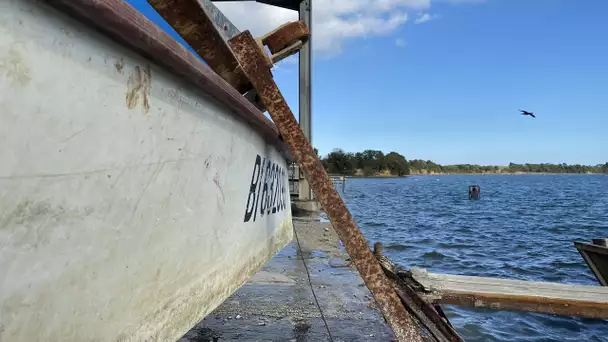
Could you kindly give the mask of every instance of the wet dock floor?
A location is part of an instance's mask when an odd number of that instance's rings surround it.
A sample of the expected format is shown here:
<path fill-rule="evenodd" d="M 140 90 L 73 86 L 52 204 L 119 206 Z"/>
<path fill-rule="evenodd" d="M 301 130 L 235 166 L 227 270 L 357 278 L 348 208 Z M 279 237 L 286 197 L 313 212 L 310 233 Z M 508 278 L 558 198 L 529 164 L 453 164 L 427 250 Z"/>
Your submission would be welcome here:
<path fill-rule="evenodd" d="M 240 340 L 247 341 L 330 341 L 329 332 L 334 341 L 390 341 L 394 339 L 392 331 L 374 305 L 374 301 L 355 268 L 351 264 L 339 243 L 338 238 L 329 223 L 323 223 L 307 218 L 294 218 L 294 223 L 302 251 L 301 257 L 296 243 L 292 242 L 273 258 L 253 277 L 219 307 L 187 333 L 179 342 Z M 316 301 L 311 288 L 302 256 L 309 270 Z M 321 311 L 327 322 L 328 332 L 322 317 Z"/>

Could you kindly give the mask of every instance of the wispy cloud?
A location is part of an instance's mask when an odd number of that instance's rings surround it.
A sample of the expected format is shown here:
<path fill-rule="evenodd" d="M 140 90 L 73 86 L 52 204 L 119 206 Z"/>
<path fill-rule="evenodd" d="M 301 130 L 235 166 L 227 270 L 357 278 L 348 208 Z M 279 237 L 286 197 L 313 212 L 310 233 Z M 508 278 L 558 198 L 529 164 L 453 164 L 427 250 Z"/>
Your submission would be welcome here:
<path fill-rule="evenodd" d="M 482 3 L 487 2 L 487 0 L 442 0 L 440 1 L 456 4 L 465 4 Z"/>
<path fill-rule="evenodd" d="M 322 1 L 313 1 L 312 45 L 314 51 L 332 55 L 342 51 L 344 43 L 348 41 L 354 41 L 362 37 L 385 36 L 392 33 L 408 21 L 410 13 L 417 13 L 427 11 L 431 8 L 432 2 L 441 0 L 324 0 Z M 263 4 L 251 1 L 242 1 L 238 2 L 215 2 L 216 6 L 241 30 L 250 30 L 254 36 L 261 36 L 287 22 L 299 20 L 297 12 Z M 469 2 L 478 0 L 442 0 L 452 2 L 465 1 Z"/>
<path fill-rule="evenodd" d="M 395 41 L 395 45 L 398 47 L 404 47 L 406 46 L 406 42 L 405 40 L 401 38 L 397 38 Z"/>
<path fill-rule="evenodd" d="M 417 18 L 416 18 L 414 22 L 417 24 L 419 24 L 424 23 L 437 18 L 439 16 L 435 15 L 432 15 L 428 13 L 424 13 Z"/>

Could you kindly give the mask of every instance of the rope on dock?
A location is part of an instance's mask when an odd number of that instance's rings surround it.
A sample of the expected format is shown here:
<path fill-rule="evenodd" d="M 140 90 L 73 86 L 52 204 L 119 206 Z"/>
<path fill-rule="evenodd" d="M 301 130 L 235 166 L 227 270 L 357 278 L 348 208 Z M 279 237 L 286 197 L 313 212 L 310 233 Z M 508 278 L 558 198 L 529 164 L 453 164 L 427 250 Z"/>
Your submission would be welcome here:
<path fill-rule="evenodd" d="M 303 255 L 300 243 L 295 226 L 294 226 L 293 230 L 296 241 L 298 253 L 304 266 L 307 276 L 309 285 L 314 298 L 315 302 L 320 314 L 323 321 L 330 340 L 332 342 L 334 341 L 333 337 L 329 328 L 327 321 L 321 308 L 319 302 L 315 293 L 310 274 L 307 264 Z"/>

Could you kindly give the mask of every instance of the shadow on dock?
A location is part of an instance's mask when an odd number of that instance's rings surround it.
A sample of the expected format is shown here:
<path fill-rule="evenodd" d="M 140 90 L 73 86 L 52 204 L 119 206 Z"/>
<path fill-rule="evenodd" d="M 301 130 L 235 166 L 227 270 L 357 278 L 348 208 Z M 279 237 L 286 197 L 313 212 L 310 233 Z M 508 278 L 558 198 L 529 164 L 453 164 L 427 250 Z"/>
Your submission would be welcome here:
<path fill-rule="evenodd" d="M 340 247 L 338 237 L 329 223 L 323 223 L 308 217 L 294 218 L 294 224 L 300 243 L 302 255 L 298 253 L 297 244 L 292 242 L 272 259 L 253 277 L 230 298 L 182 337 L 178 342 L 243 340 L 252 341 L 330 341 L 321 310 L 334 341 L 394 341 L 394 335 L 375 306 L 373 298 L 346 254 Z M 312 287 L 320 304 L 317 308 L 302 258 L 303 257 L 310 272 Z"/>

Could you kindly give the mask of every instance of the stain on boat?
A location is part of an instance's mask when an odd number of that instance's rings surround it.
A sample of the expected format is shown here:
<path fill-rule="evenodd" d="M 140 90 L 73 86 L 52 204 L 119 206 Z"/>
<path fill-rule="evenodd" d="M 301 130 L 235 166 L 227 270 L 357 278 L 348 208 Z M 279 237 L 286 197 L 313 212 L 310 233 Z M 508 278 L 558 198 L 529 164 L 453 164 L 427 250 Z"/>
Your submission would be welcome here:
<path fill-rule="evenodd" d="M 146 66 L 142 73 L 142 68 L 138 66 L 135 66 L 129 77 L 127 84 L 126 102 L 128 109 L 133 109 L 138 105 L 140 96 L 142 99 L 142 108 L 144 113 L 148 113 L 150 107 L 148 98 L 150 93 L 151 71 L 149 66 Z M 122 70 L 122 65 L 119 70 L 119 66 L 115 65 L 117 71 Z"/>

